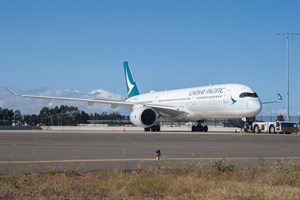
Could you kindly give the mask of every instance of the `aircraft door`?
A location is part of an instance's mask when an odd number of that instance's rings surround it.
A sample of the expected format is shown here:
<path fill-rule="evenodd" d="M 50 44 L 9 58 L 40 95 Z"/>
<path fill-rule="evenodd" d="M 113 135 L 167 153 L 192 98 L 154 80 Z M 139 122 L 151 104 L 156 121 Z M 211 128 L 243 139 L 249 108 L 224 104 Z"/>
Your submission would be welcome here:
<path fill-rule="evenodd" d="M 229 89 L 225 90 L 225 92 L 223 98 L 223 103 L 228 103 L 231 91 L 232 90 Z"/>
<path fill-rule="evenodd" d="M 153 99 L 153 103 L 158 103 L 158 96 L 155 96 L 154 101 Z"/>

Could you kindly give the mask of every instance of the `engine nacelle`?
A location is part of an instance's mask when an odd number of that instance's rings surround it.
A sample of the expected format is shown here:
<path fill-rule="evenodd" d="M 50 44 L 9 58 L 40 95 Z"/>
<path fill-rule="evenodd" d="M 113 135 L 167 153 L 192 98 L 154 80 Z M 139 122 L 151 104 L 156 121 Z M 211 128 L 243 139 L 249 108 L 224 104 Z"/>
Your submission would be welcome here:
<path fill-rule="evenodd" d="M 157 120 L 157 115 L 154 109 L 153 109 L 149 107 L 140 107 L 133 110 L 130 115 L 130 121 L 135 125 L 139 127 L 142 127 L 147 128 L 152 126 L 156 124 Z"/>
<path fill-rule="evenodd" d="M 233 127 L 244 128 L 245 123 L 248 123 L 246 124 L 250 125 L 255 121 L 255 117 L 247 117 L 243 118 L 238 118 L 232 119 L 228 119 L 228 123 L 232 125 Z"/>

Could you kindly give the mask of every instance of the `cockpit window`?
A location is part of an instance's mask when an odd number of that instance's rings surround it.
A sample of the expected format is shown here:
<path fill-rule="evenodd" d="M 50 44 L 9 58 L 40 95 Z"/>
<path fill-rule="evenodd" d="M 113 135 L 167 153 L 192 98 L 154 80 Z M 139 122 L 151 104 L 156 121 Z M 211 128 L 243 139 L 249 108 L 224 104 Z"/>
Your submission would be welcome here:
<path fill-rule="evenodd" d="M 249 97 L 256 98 L 259 96 L 255 93 L 251 93 L 245 92 L 243 93 L 242 93 L 238 96 L 241 98 Z"/>

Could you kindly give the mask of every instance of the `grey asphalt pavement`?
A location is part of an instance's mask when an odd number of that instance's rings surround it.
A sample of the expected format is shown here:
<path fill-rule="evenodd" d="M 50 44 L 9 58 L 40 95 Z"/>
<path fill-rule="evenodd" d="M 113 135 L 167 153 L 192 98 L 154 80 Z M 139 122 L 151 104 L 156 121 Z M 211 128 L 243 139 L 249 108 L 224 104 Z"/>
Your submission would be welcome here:
<path fill-rule="evenodd" d="M 93 131 L 0 131 L 0 171 L 16 170 L 27 171 L 44 171 L 51 168 L 59 170 L 74 169 L 89 169 L 139 168 L 156 165 L 157 161 L 155 159 L 155 150 L 160 149 L 162 153 L 162 159 L 175 162 L 184 163 L 212 162 L 221 159 L 225 157 L 239 163 L 249 166 L 255 165 L 263 159 L 269 162 L 274 162 L 277 160 L 284 160 L 288 161 L 293 160 L 300 161 L 300 136 L 294 134 L 290 135 L 286 135 L 224 133 L 203 133 L 165 132 L 157 133 L 129 132 L 123 133 L 103 131 L 97 132 Z"/>

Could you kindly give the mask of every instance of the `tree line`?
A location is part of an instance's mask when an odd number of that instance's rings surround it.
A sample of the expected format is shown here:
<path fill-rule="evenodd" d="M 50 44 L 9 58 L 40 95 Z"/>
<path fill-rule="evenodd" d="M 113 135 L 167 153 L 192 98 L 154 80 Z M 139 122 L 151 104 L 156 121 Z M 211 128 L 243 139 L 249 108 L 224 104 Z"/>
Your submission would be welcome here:
<path fill-rule="evenodd" d="M 39 114 L 26 115 L 22 115 L 20 110 L 15 110 L 0 107 L 0 126 L 12 126 L 10 125 L 19 126 L 26 125 L 35 126 L 40 125 L 40 126 L 44 125 L 49 126 L 76 126 L 79 124 L 85 124 L 91 121 L 108 120 L 123 120 L 128 119 L 128 116 L 122 115 L 119 112 L 107 113 L 104 112 L 100 114 L 95 112 L 96 113 L 87 113 L 83 111 L 78 109 L 78 107 L 62 105 L 59 107 L 57 106 L 53 108 L 44 107 L 40 110 Z"/>

